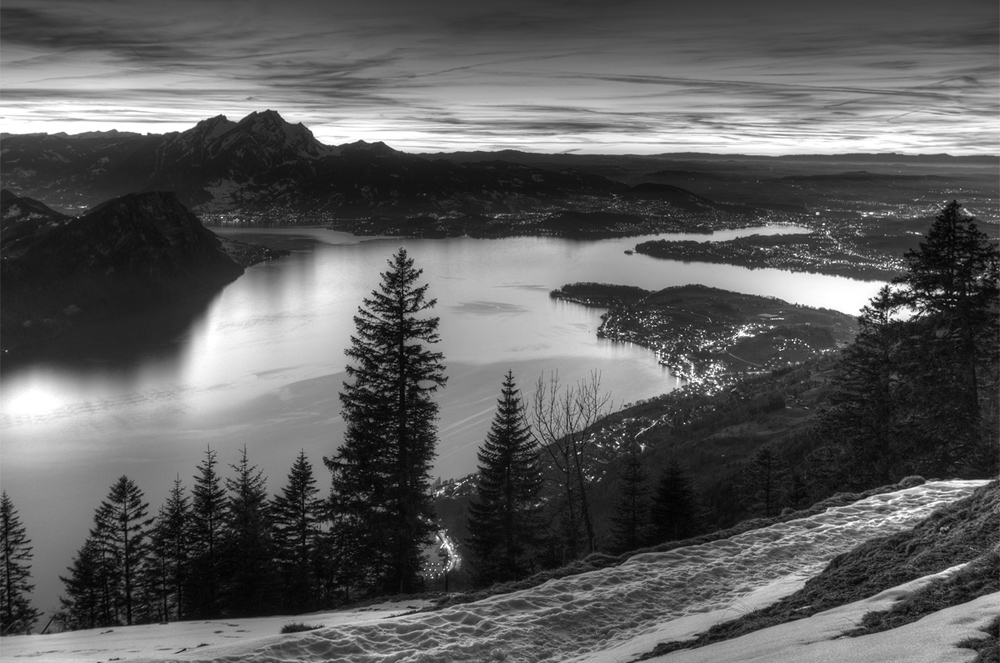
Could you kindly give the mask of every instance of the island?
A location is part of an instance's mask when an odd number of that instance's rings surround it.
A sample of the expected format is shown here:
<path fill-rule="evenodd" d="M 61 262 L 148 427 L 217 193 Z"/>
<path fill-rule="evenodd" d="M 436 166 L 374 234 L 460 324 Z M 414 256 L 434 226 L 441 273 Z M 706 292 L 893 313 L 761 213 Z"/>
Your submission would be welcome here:
<path fill-rule="evenodd" d="M 729 384 L 738 376 L 781 369 L 843 347 L 852 341 L 857 331 L 857 320 L 852 316 L 831 310 L 794 305 L 776 298 L 743 294 L 696 284 L 671 287 L 655 292 L 636 287 L 595 283 L 567 284 L 549 294 L 553 298 L 607 310 L 597 331 L 598 337 L 639 344 L 655 350 L 659 363 L 669 368 L 672 374 L 690 383 L 698 384 L 710 392 Z"/>

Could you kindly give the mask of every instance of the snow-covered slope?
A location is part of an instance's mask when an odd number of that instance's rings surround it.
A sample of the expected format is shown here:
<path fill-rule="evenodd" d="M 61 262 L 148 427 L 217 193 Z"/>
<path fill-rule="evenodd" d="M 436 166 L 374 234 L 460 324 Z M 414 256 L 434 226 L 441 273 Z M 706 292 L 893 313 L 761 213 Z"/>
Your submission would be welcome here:
<path fill-rule="evenodd" d="M 184 624 L 119 629 L 103 635 L 70 634 L 8 638 L 2 643 L 4 660 L 50 651 L 51 660 L 65 660 L 57 638 L 73 638 L 81 661 L 148 658 L 156 660 L 418 662 L 477 661 L 571 661 L 595 663 L 630 660 L 662 640 L 682 639 L 796 590 L 834 556 L 870 538 L 906 529 L 941 505 L 965 497 L 984 482 L 936 482 L 867 499 L 817 515 L 756 530 L 713 543 L 636 556 L 619 566 L 552 581 L 531 589 L 437 611 L 361 622 L 341 612 L 336 625 L 329 614 L 295 619 L 327 626 L 319 631 L 279 636 L 276 620 L 239 620 L 240 630 L 217 623 L 219 633 L 207 634 L 202 621 L 199 634 L 185 634 Z M 847 654 L 866 642 L 889 642 L 887 634 L 829 642 L 842 628 L 849 628 L 871 605 L 843 607 L 805 620 L 692 652 L 676 652 L 660 660 L 765 660 L 884 660 Z M 972 634 L 998 602 L 995 596 L 928 619 L 943 627 L 921 634 L 921 651 L 952 652 L 957 632 Z M 154 650 L 148 640 L 128 645 L 129 634 L 141 628 L 148 634 L 160 628 L 164 636 Z M 873 604 L 890 600 L 891 594 L 860 603 Z M 944 641 L 939 634 L 950 628 Z M 827 651 L 840 652 L 828 659 Z"/>

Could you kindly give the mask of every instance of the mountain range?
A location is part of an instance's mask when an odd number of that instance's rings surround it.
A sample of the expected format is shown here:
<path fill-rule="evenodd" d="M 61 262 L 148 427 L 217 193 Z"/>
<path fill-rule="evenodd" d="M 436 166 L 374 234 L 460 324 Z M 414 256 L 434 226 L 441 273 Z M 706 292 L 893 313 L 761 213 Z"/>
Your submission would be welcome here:
<path fill-rule="evenodd" d="M 462 163 L 401 153 L 380 142 L 359 141 L 334 147 L 321 144 L 304 125 L 287 123 L 276 111 L 254 112 L 236 123 L 221 115 L 202 121 L 187 131 L 162 135 L 103 132 L 74 135 L 58 134 L 3 135 L 0 161 L 5 187 L 68 212 L 88 208 L 102 201 L 128 193 L 159 190 L 174 191 L 182 204 L 201 214 L 212 213 L 286 211 L 304 214 L 370 214 L 374 209 L 383 214 L 499 212 L 531 208 L 571 195 L 592 194 L 603 196 L 627 192 L 629 187 L 603 177 L 569 169 L 555 171 L 498 160 Z"/>
<path fill-rule="evenodd" d="M 981 218 L 998 218 L 997 158 L 883 154 L 761 156 L 692 154 L 630 155 L 539 154 L 516 151 L 407 154 L 380 142 L 359 141 L 333 146 L 322 144 L 305 125 L 286 122 L 276 111 L 267 110 L 233 121 L 221 115 L 203 120 L 184 132 L 141 134 L 114 131 L 67 134 L 0 134 L 0 170 L 4 187 L 73 216 L 110 198 L 139 192 L 174 191 L 178 201 L 208 223 L 246 221 L 254 225 L 320 223 L 358 234 L 500 236 L 514 234 L 600 236 L 796 222 L 807 216 L 860 219 L 869 214 L 920 217 L 956 197 Z"/>

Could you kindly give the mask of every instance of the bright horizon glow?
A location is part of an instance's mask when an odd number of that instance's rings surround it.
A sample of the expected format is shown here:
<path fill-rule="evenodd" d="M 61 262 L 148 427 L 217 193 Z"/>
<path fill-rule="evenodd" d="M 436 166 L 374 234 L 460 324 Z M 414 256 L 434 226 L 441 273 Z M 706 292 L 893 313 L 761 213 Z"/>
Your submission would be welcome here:
<path fill-rule="evenodd" d="M 114 130 L 156 134 L 187 129 L 219 113 L 235 121 L 254 111 L 275 110 L 292 123 L 302 122 L 326 145 L 379 140 L 406 152 L 515 149 L 529 152 L 635 154 L 686 152 L 759 155 L 872 153 L 1000 155 L 1000 8 L 983 0 L 813 3 L 767 0 L 750 4 L 726 0 L 708 0 L 688 6 L 642 0 L 615 3 L 508 0 L 468 4 L 447 0 L 287 1 L 278 5 L 260 0 L 158 3 L 153 0 L 107 0 L 83 4 L 61 0 L 7 0 L 0 9 L 0 130 L 10 133 L 75 133 Z"/>
<path fill-rule="evenodd" d="M 858 145 L 848 151 L 825 151 L 817 147 L 810 149 L 789 145 L 787 149 L 768 149 L 764 146 L 720 146 L 714 147 L 696 143 L 675 142 L 668 145 L 647 142 L 640 139 L 620 140 L 616 143 L 604 143 L 588 148 L 578 148 L 556 140 L 523 144 L 512 142 L 493 145 L 465 144 L 457 140 L 447 144 L 432 142 L 424 136 L 414 133 L 371 130 L 360 127 L 357 133 L 345 136 L 328 127 L 314 127 L 279 110 L 259 108 L 247 112 L 277 110 L 288 123 L 295 124 L 302 122 L 320 142 L 331 147 L 360 140 L 372 143 L 380 141 L 397 150 L 410 153 L 445 153 L 471 151 L 498 151 L 507 149 L 539 154 L 646 155 L 686 153 L 772 157 L 802 155 L 870 154 L 936 155 L 962 156 L 999 156 L 1000 149 L 955 153 L 939 150 L 907 151 L 904 146 L 890 146 L 874 142 L 870 146 Z M 80 119 L 69 122 L 27 121 L 21 124 L 4 121 L 2 132 L 6 134 L 53 134 L 64 133 L 70 136 L 95 132 L 116 132 L 155 135 L 187 131 L 201 121 L 217 115 L 224 115 L 230 120 L 238 122 L 244 115 L 223 112 L 192 119 L 190 123 L 176 122 L 150 124 Z"/>

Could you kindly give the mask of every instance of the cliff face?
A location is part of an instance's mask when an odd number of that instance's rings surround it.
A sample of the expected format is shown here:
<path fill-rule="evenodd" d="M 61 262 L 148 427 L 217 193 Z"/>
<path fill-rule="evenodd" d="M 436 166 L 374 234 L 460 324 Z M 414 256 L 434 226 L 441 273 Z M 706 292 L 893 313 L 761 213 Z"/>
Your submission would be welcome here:
<path fill-rule="evenodd" d="M 43 221 L 4 217 L 0 272 L 0 344 L 5 352 L 56 336 L 80 324 L 199 293 L 210 293 L 241 275 L 244 269 L 222 250 L 219 238 L 203 227 L 199 219 L 184 207 L 172 193 L 154 192 L 123 196 L 101 204 L 77 218 L 57 217 Z M 6 201 L 23 210 L 28 204 L 8 195 Z"/>

